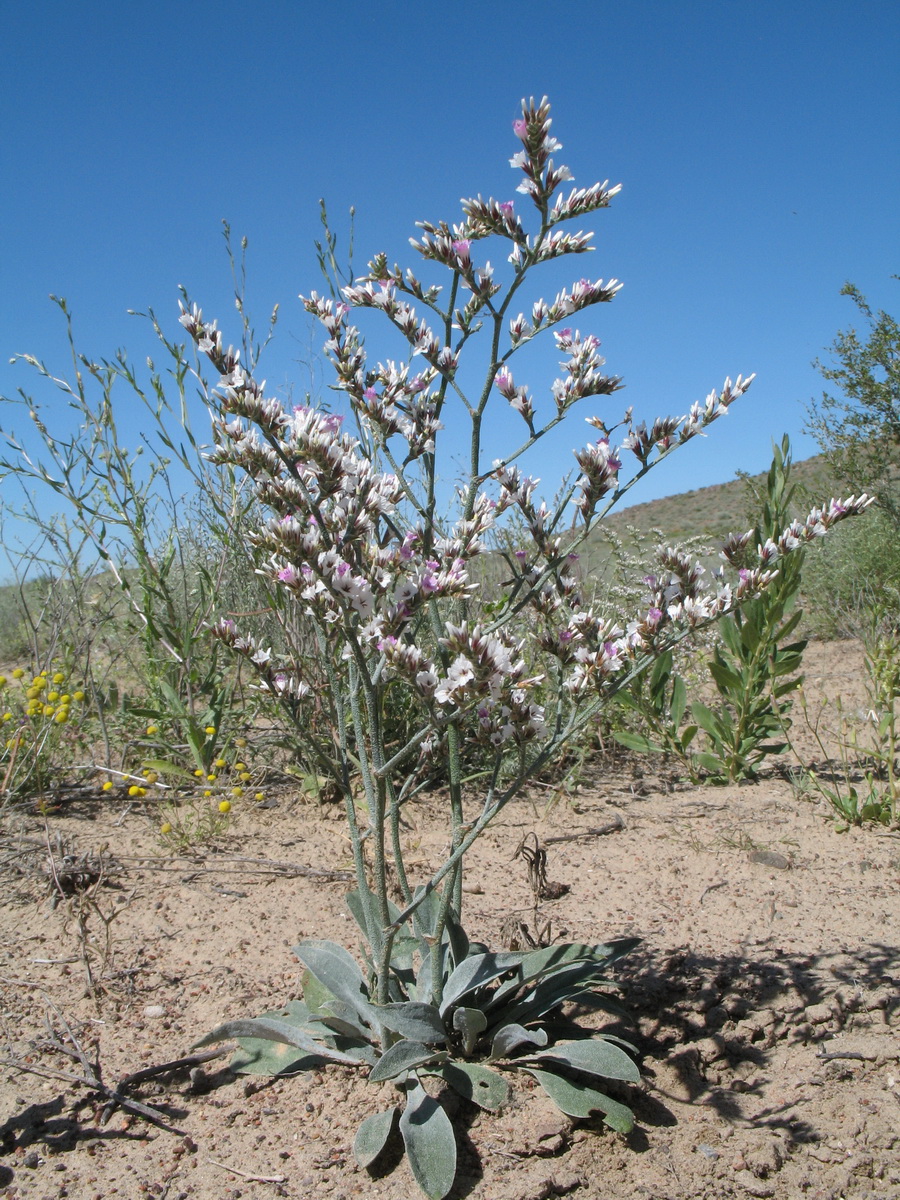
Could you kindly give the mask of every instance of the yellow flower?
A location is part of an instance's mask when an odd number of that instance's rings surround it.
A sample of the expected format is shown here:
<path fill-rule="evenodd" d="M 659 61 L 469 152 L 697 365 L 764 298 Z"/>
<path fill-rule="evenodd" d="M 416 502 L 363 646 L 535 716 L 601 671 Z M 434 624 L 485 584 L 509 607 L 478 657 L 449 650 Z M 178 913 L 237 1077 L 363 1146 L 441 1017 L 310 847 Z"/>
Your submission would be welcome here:
<path fill-rule="evenodd" d="M 137 797 L 141 795 L 142 789 L 137 785 L 131 785 L 128 789 L 128 795 L 132 797 Z"/>
<path fill-rule="evenodd" d="M 203 770 L 198 768 L 194 772 L 195 777 L 202 778 L 204 774 Z"/>
<path fill-rule="evenodd" d="M 246 764 L 241 761 L 234 763 L 234 769 L 238 771 L 243 771 L 247 769 Z"/>
<path fill-rule="evenodd" d="M 52 678 L 52 682 L 56 684 L 61 684 L 65 682 L 66 676 L 60 672 L 56 672 Z"/>
<path fill-rule="evenodd" d="M 211 774 L 207 774 L 206 778 L 208 782 L 215 782 L 218 776 L 214 773 L 209 773 Z"/>
<path fill-rule="evenodd" d="M 56 691 L 49 692 L 47 697 L 48 701 L 53 702 L 57 702 L 60 698 L 60 693 Z"/>
<path fill-rule="evenodd" d="M 240 737 L 235 739 L 235 745 L 241 748 L 245 748 L 248 744 L 247 738 Z"/>
<path fill-rule="evenodd" d="M 220 759 L 215 760 L 214 765 L 215 767 L 220 769 L 226 767 L 227 763 L 224 759 L 218 758 Z"/>
<path fill-rule="evenodd" d="M 155 784 L 158 780 L 159 777 L 157 773 L 153 771 L 148 771 L 145 776 L 147 780 L 148 784 Z"/>
<path fill-rule="evenodd" d="M 244 791 L 242 787 L 237 786 L 237 787 L 232 788 L 231 793 L 234 797 L 239 797 L 243 795 Z"/>
<path fill-rule="evenodd" d="M 85 694 L 82 690 L 78 690 L 73 693 L 73 699 L 78 702 L 82 702 L 85 698 Z"/>
<path fill-rule="evenodd" d="M 167 835 L 172 833 L 173 829 L 172 825 L 168 822 L 164 822 L 160 828 L 160 833 L 163 835 Z"/>
<path fill-rule="evenodd" d="M 55 723 L 60 724 L 66 723 L 68 719 L 68 710 L 64 708 L 60 708 L 55 714 L 54 719 Z"/>
<path fill-rule="evenodd" d="M 12 671 L 12 677 L 18 680 L 24 677 L 25 672 L 22 668 L 17 668 Z"/>
<path fill-rule="evenodd" d="M 35 700 L 39 695 L 39 689 L 33 687 L 29 687 L 26 691 L 25 695 L 28 700 Z"/>
<path fill-rule="evenodd" d="M 220 813 L 227 814 L 231 809 L 231 805 L 230 801 L 226 800 L 222 800 L 218 805 L 218 809 Z"/>
<path fill-rule="evenodd" d="M 52 705 L 45 705 L 42 710 L 45 717 L 51 717 L 54 713 L 54 709 Z"/>
<path fill-rule="evenodd" d="M 151 736 L 158 733 L 158 726 L 153 724 L 147 726 L 146 731 L 147 736 Z M 76 693 L 76 699 L 79 699 L 78 693 Z"/>
<path fill-rule="evenodd" d="M 114 783 L 110 780 L 106 780 L 102 785 L 102 791 L 106 792 L 110 790 L 114 787 Z"/>
<path fill-rule="evenodd" d="M 239 775 L 240 780 L 245 783 L 251 781 L 251 774 L 247 771 L 242 771 Z"/>
<path fill-rule="evenodd" d="M 49 675 L 49 671 L 45 669 L 45 670 L 41 671 L 40 673 L 40 677 L 45 679 Z"/>
<path fill-rule="evenodd" d="M 208 798 L 212 796 L 212 791 L 208 789 L 207 789 L 202 792 L 204 798 Z"/>
<path fill-rule="evenodd" d="M 6 676 L 0 675 L 0 687 L 6 686 L 7 680 Z"/>
<path fill-rule="evenodd" d="M 6 712 L 2 714 L 2 722 L 6 722 L 12 719 L 12 712 Z"/>
<path fill-rule="evenodd" d="M 254 798 L 257 802 L 262 802 L 265 798 L 265 794 L 262 792 L 256 792 Z"/>
<path fill-rule="evenodd" d="M 210 736 L 215 735 L 216 731 L 216 726 L 206 726 L 205 729 L 205 733 Z"/>
<path fill-rule="evenodd" d="M 65 704 L 69 704 L 71 702 L 72 696 L 67 693 L 61 696 L 60 699 L 61 703 Z"/>

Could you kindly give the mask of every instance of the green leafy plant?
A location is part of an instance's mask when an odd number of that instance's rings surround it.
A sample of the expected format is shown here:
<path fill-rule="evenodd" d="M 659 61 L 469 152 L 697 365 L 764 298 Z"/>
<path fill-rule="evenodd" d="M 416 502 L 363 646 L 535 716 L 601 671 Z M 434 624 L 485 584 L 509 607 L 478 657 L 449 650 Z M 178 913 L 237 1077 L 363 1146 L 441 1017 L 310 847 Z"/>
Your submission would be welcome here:
<path fill-rule="evenodd" d="M 80 758 L 90 739 L 90 713 L 85 704 L 87 697 L 78 680 L 74 680 L 59 663 L 33 674 L 20 667 L 13 668 L 9 677 L 0 674 L 0 804 L 23 795 L 36 795 L 45 800 L 47 792 L 70 772 L 76 755 Z"/>
<path fill-rule="evenodd" d="M 778 573 L 763 593 L 747 602 L 739 611 L 725 615 L 717 627 L 721 640 L 714 648 L 708 669 L 722 702 L 714 708 L 695 700 L 691 705 L 692 720 L 706 734 L 707 748 L 695 752 L 693 760 L 716 780 L 728 782 L 755 778 L 759 767 L 767 757 L 783 753 L 789 745 L 784 736 L 789 726 L 790 697 L 802 684 L 800 672 L 806 639 L 789 640 L 802 620 L 802 612 L 796 605 L 804 556 L 801 521 L 790 519 L 794 489 L 790 484 L 791 456 L 789 439 L 785 434 L 780 447 L 776 445 L 769 473 L 761 516 L 755 528 L 743 536 L 728 539 L 723 554 L 734 563 L 748 562 L 748 545 L 759 548 L 753 559 L 757 566 L 777 566 Z"/>
<path fill-rule="evenodd" d="M 831 361 L 815 363 L 825 380 L 837 386 L 838 396 L 826 393 L 809 407 L 809 427 L 821 446 L 829 464 L 842 486 L 852 477 L 855 487 L 871 488 L 876 494 L 875 504 L 888 516 L 895 531 L 900 523 L 900 493 L 898 489 L 900 451 L 900 325 L 892 315 L 883 310 L 875 312 L 855 284 L 847 282 L 840 292 L 851 299 L 866 328 L 862 334 L 853 327 L 838 333 L 830 348 Z"/>
<path fill-rule="evenodd" d="M 867 681 L 868 709 L 862 721 L 846 713 L 839 697 L 830 705 L 835 714 L 838 755 L 829 772 L 804 768 L 804 780 L 831 806 L 842 825 L 860 825 L 869 821 L 896 827 L 900 821 L 900 670 L 900 632 L 896 625 L 896 599 L 890 610 L 871 609 L 863 640 Z M 814 723 L 803 698 L 803 712 L 823 758 L 831 760 L 832 755 L 826 747 L 820 728 L 824 713 Z"/>
<path fill-rule="evenodd" d="M 393 1082 L 400 1091 L 399 1103 L 362 1121 L 354 1142 L 354 1154 L 362 1167 L 373 1166 L 398 1128 L 415 1178 L 427 1197 L 444 1197 L 456 1172 L 456 1142 L 450 1120 L 424 1087 L 429 1078 L 440 1082 L 485 1110 L 496 1111 L 508 1100 L 510 1074 L 523 1071 L 534 1078 L 554 1103 L 573 1118 L 599 1112 L 609 1127 L 626 1133 L 634 1124 L 630 1109 L 598 1088 L 598 1080 L 639 1081 L 633 1046 L 616 1037 L 582 1033 L 570 1042 L 550 1038 L 561 1004 L 572 1002 L 625 1015 L 614 999 L 598 989 L 609 986 L 608 969 L 640 940 L 623 938 L 607 945 L 562 945 L 521 953 L 493 953 L 467 938 L 454 913 L 447 914 L 440 940 L 441 1003 L 435 1004 L 431 973 L 440 914 L 439 900 L 433 893 L 398 931 L 390 975 L 388 1004 L 378 1003 L 375 965 L 369 958 L 367 978 L 348 951 L 331 942 L 303 941 L 294 951 L 304 965 L 304 998 L 254 1020 L 228 1021 L 201 1040 L 201 1046 L 236 1037 L 240 1046 L 231 1065 L 240 1072 L 275 1074 L 337 1062 L 367 1070 L 370 1083 Z M 365 937 L 369 927 L 366 911 L 378 906 L 374 894 L 349 893 L 347 901 Z"/>
<path fill-rule="evenodd" d="M 619 693 L 618 701 L 626 713 L 636 713 L 639 719 L 639 729 L 614 729 L 613 736 L 619 744 L 640 754 L 658 753 L 675 759 L 687 769 L 692 778 L 696 777 L 696 768 L 690 748 L 698 732 L 697 724 L 684 725 L 684 717 L 687 710 L 688 694 L 685 679 L 675 670 L 673 651 L 666 651 L 658 657 L 651 671 L 635 680 L 629 689 Z"/>

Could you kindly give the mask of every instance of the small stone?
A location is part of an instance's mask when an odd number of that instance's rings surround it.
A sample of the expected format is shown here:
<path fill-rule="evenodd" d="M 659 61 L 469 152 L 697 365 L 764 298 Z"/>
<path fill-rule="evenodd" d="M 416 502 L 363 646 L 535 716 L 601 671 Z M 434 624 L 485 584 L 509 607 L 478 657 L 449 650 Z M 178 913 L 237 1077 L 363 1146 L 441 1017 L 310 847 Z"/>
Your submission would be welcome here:
<path fill-rule="evenodd" d="M 719 1152 L 709 1145 L 703 1144 L 697 1144 L 696 1151 L 711 1161 L 715 1161 L 720 1157 Z"/>
<path fill-rule="evenodd" d="M 711 1008 L 718 1004 L 720 999 L 720 990 L 709 985 L 700 989 L 694 997 L 694 1004 L 697 1010 L 701 1012 L 706 1012 Z"/>
<path fill-rule="evenodd" d="M 725 1053 L 724 1039 L 712 1037 L 708 1037 L 696 1042 L 695 1047 L 702 1062 L 707 1063 L 713 1062 L 724 1057 Z"/>
<path fill-rule="evenodd" d="M 160 1005 L 146 1005 L 143 1010 L 143 1014 L 146 1018 L 153 1019 L 158 1019 L 166 1016 L 166 1011 L 164 1007 Z"/>
<path fill-rule="evenodd" d="M 791 868 L 791 862 L 787 857 L 775 851 L 763 850 L 757 850 L 752 852 L 747 856 L 750 862 L 781 870 L 787 870 Z"/>
<path fill-rule="evenodd" d="M 550 1138 L 541 1139 L 534 1148 L 534 1154 L 539 1157 L 551 1157 L 559 1153 L 565 1147 L 565 1139 L 558 1134 Z"/>
<path fill-rule="evenodd" d="M 889 1007 L 897 998 L 897 993 L 895 989 L 888 987 L 882 987 L 870 994 L 865 1000 L 865 1010 L 872 1011 Z"/>
<path fill-rule="evenodd" d="M 40 1164 L 40 1156 L 36 1150 L 31 1150 L 23 1157 L 23 1165 L 27 1168 L 32 1170 L 37 1168 Z"/>
<path fill-rule="evenodd" d="M 828 1004 L 821 1003 L 808 1006 L 804 1011 L 804 1016 L 807 1021 L 814 1025 L 823 1024 L 831 1020 L 834 1015 L 831 1008 Z"/>
<path fill-rule="evenodd" d="M 758 1179 L 750 1170 L 740 1170 L 734 1176 L 734 1182 L 740 1186 L 751 1195 L 763 1199 L 776 1195 L 776 1189 L 774 1184 Z"/>

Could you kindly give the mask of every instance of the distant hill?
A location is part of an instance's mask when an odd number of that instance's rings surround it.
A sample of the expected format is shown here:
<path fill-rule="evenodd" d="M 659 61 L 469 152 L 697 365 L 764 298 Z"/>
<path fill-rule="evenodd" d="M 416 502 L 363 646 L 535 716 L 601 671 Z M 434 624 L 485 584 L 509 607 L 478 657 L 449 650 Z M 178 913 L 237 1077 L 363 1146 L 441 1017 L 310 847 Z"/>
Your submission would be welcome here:
<path fill-rule="evenodd" d="M 755 507 L 752 500 L 753 489 L 758 493 L 764 487 L 767 471 L 753 476 L 740 477 L 728 482 L 697 489 L 617 510 L 603 523 L 620 537 L 626 537 L 628 529 L 643 533 L 659 529 L 669 540 L 678 541 L 697 535 L 717 540 L 724 539 L 730 532 L 743 532 L 751 525 L 751 513 Z M 813 504 L 821 503 L 835 494 L 835 485 L 823 455 L 817 455 L 792 464 L 791 480 L 798 485 L 800 503 L 797 508 L 806 510 Z"/>

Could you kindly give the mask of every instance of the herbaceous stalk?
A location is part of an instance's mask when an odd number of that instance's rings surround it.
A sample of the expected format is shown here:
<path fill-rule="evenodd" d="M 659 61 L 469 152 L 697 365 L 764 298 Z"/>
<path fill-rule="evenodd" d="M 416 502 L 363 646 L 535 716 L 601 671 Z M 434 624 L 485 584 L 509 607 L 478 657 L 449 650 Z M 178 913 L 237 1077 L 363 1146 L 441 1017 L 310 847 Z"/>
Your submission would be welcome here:
<path fill-rule="evenodd" d="M 552 1045 L 540 1021 L 564 1001 L 594 995 L 609 964 L 634 944 L 555 947 L 529 955 L 497 955 L 467 938 L 459 918 L 466 851 L 524 784 L 595 718 L 604 702 L 682 637 L 766 589 L 777 565 L 746 566 L 731 584 L 672 548 L 642 610 L 618 623 L 588 601 L 578 574 L 577 549 L 613 504 L 659 461 L 724 415 L 752 382 L 739 376 L 682 415 L 641 422 L 604 416 L 622 381 L 606 372 L 598 338 L 572 326 L 587 310 L 615 299 L 620 283 L 584 277 L 549 299 L 528 299 L 527 287 L 544 263 L 592 250 L 591 235 L 569 224 L 607 207 L 619 189 L 605 183 L 563 191 L 571 173 L 552 157 L 558 152 L 546 101 L 525 103 L 514 127 L 519 200 L 465 199 L 458 224 L 423 222 L 413 245 L 435 283 L 376 254 L 364 275 L 327 298 L 311 292 L 303 304 L 321 322 L 346 416 L 308 405 L 289 408 L 270 396 L 196 306 L 185 306 L 181 322 L 218 373 L 215 461 L 247 472 L 269 516 L 254 535 L 263 570 L 313 621 L 335 701 L 338 780 L 347 815 L 358 886 L 347 899 L 367 942 L 366 977 L 348 952 L 330 943 L 304 941 L 295 950 L 305 965 L 304 1001 L 264 1020 L 228 1022 L 204 1040 L 239 1035 L 262 1056 L 267 1038 L 344 1062 L 369 1063 L 372 1079 L 395 1079 L 407 1097 L 399 1125 L 414 1173 L 428 1196 L 443 1196 L 451 1185 L 456 1154 L 443 1113 L 421 1085 L 432 1074 L 489 1108 L 503 1102 L 505 1070 L 528 1070 L 557 1104 L 574 1116 L 599 1110 L 614 1128 L 630 1127 L 627 1108 L 583 1083 L 583 1075 L 635 1079 L 634 1064 L 607 1038 Z M 413 879 L 403 859 L 402 809 L 442 772 L 447 782 L 448 855 L 431 877 Z M 578 472 L 548 505 L 519 461 L 577 406 L 587 407 L 593 440 L 574 453 Z M 222 619 L 215 633 L 256 667 L 263 688 L 312 704 L 311 689 L 291 662 Z M 563 368 L 544 398 L 517 380 L 512 360 L 524 346 L 541 336 L 553 337 Z M 524 535 L 520 547 L 503 554 L 505 582 L 488 606 L 477 598 L 477 569 L 505 517 L 515 514 Z M 468 466 L 450 517 L 439 493 L 455 446 L 449 426 L 467 431 Z M 370 309 L 403 353 L 372 361 L 351 314 Z M 371 1164 L 395 1127 L 393 1109 L 363 1122 L 356 1149 L 360 1163 Z M 869 503 L 865 496 L 815 510 L 797 535 L 797 545 Z M 510 412 L 510 445 L 486 444 L 486 413 L 498 405 Z M 506 260 L 498 272 L 486 257 L 490 245 Z"/>

